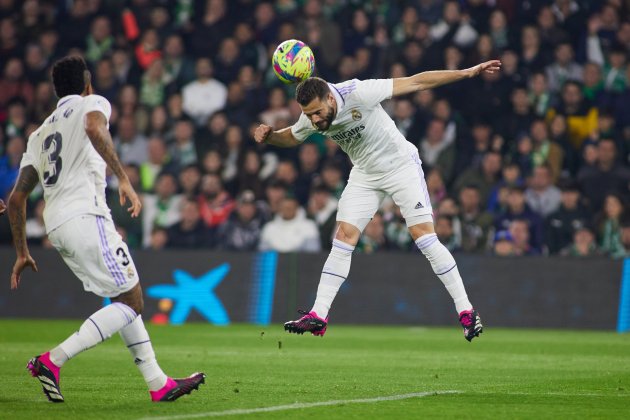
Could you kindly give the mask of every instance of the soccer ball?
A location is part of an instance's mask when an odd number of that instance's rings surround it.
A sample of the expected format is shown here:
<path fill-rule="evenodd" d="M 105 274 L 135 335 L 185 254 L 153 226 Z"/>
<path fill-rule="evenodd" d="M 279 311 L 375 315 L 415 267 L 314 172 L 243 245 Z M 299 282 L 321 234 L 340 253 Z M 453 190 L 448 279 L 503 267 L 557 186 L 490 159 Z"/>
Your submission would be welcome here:
<path fill-rule="evenodd" d="M 285 83 L 298 83 L 310 77 L 313 73 L 315 65 L 315 60 L 312 50 L 306 44 L 298 40 L 292 39 L 283 42 L 277 47 L 273 54 L 272 63 L 274 72 L 279 79 Z"/>

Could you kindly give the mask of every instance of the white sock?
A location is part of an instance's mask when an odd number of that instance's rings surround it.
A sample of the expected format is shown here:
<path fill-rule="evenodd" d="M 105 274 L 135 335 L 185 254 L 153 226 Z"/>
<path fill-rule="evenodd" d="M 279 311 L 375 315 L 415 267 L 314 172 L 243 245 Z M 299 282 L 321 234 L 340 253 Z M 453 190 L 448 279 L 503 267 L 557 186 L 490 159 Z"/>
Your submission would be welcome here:
<path fill-rule="evenodd" d="M 455 261 L 451 253 L 444 245 L 440 243 L 435 233 L 430 233 L 422 236 L 416 240 L 416 244 L 429 261 L 432 267 L 434 272 L 443 283 L 454 301 L 458 314 L 465 310 L 471 310 L 472 306 L 467 296 L 464 286 Z"/>
<path fill-rule="evenodd" d="M 331 305 L 339 289 L 347 277 L 350 269 L 352 253 L 355 247 L 334 238 L 332 248 L 328 258 L 324 266 L 318 287 L 316 300 L 312 309 L 320 317 L 325 319 L 328 315 Z"/>
<path fill-rule="evenodd" d="M 123 328 L 133 322 L 137 316 L 134 310 L 124 304 L 119 302 L 115 302 L 101 309 L 93 314 L 81 325 L 80 329 L 55 348 L 50 351 L 51 360 L 54 364 L 60 367 L 68 360 L 80 353 L 104 341 Z"/>
<path fill-rule="evenodd" d="M 134 362 L 140 371 L 144 378 L 150 391 L 156 391 L 162 388 L 166 384 L 167 378 L 166 374 L 160 368 L 156 360 L 154 351 L 147 331 L 145 327 L 141 316 L 138 316 L 133 322 L 119 331 L 121 337 L 134 358 Z"/>

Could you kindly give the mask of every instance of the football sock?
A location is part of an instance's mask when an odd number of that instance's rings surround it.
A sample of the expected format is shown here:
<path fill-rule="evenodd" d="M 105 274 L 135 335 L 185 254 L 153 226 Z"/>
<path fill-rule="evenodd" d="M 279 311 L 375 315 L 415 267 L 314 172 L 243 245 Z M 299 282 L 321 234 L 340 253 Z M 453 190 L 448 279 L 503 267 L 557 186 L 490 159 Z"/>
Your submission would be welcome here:
<path fill-rule="evenodd" d="M 51 361 L 56 365 L 60 367 L 68 360 L 80 353 L 104 341 L 123 328 L 133 322 L 137 315 L 133 309 L 123 303 L 115 302 L 101 309 L 93 314 L 81 325 L 80 329 L 68 338 L 57 347 L 51 350 Z"/>
<path fill-rule="evenodd" d="M 145 327 L 141 316 L 138 316 L 133 322 L 119 331 L 121 337 L 134 358 L 134 362 L 140 371 L 144 378 L 150 391 L 156 391 L 162 388 L 166 384 L 167 376 L 161 369 L 157 362 L 148 333 Z"/>
<path fill-rule="evenodd" d="M 416 244 L 421 251 L 429 261 L 434 272 L 443 283 L 454 301 L 458 314 L 465 310 L 471 310 L 472 306 L 468 299 L 464 286 L 455 261 L 451 253 L 438 239 L 436 233 L 431 233 L 422 236 L 416 240 Z"/>
<path fill-rule="evenodd" d="M 321 276 L 317 292 L 316 300 L 312 309 L 320 317 L 324 319 L 327 317 L 332 303 L 339 289 L 347 277 L 350 269 L 352 253 L 355 247 L 334 238 L 332 248 L 328 258 L 324 266 Z"/>

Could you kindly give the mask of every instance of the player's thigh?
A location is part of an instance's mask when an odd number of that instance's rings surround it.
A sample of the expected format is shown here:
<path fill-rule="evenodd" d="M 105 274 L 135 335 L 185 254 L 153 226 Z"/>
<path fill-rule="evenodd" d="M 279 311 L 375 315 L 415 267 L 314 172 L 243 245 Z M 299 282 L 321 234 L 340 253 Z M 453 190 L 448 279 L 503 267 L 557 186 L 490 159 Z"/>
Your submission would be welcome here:
<path fill-rule="evenodd" d="M 386 183 L 386 190 L 391 196 L 397 206 L 399 207 L 408 227 L 424 223 L 433 223 L 433 212 L 427 186 L 419 160 L 417 164 L 407 165 L 389 176 Z"/>
<path fill-rule="evenodd" d="M 343 192 L 338 204 L 337 221 L 348 223 L 355 226 L 361 233 L 377 211 L 384 197 L 384 192 L 366 183 L 358 182 L 351 177 Z"/>
<path fill-rule="evenodd" d="M 115 229 L 113 223 L 104 217 L 91 215 L 84 215 L 73 218 L 51 233 L 50 238 L 53 245 L 59 251 L 67 265 L 83 283 L 85 289 L 103 297 L 113 297 L 132 289 L 138 282 L 137 272 L 126 245 Z"/>

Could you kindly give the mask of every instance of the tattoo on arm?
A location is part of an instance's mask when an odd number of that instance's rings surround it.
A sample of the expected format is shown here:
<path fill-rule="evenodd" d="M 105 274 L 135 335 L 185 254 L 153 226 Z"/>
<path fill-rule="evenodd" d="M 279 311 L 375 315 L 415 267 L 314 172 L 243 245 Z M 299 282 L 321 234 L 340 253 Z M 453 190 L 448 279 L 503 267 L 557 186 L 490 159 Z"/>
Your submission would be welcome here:
<path fill-rule="evenodd" d="M 28 196 L 39 181 L 39 177 L 37 172 L 34 167 L 29 165 L 21 169 L 13 191 L 9 200 L 9 220 L 14 243 L 18 256 L 22 256 L 28 253 L 28 250 L 25 231 L 26 213 L 26 200 Z"/>
<path fill-rule="evenodd" d="M 107 128 L 107 122 L 104 115 L 99 112 L 90 112 L 87 116 L 89 125 L 95 124 L 97 127 L 87 130 L 88 136 L 94 148 L 105 161 L 116 176 L 121 180 L 127 179 L 127 177 L 115 151 L 112 138 Z M 98 119 L 98 121 L 94 121 L 94 119 Z"/>

